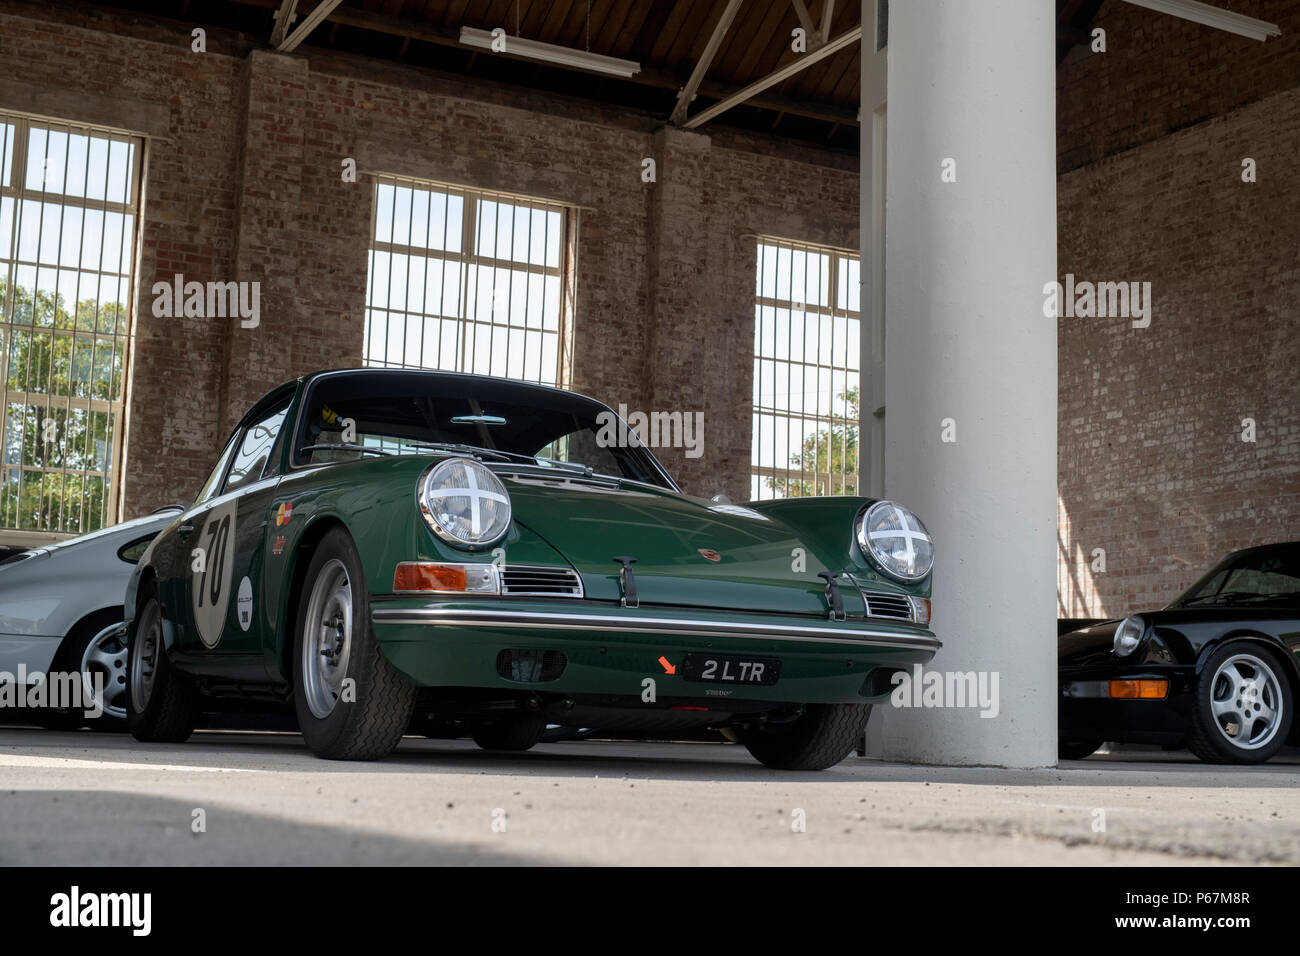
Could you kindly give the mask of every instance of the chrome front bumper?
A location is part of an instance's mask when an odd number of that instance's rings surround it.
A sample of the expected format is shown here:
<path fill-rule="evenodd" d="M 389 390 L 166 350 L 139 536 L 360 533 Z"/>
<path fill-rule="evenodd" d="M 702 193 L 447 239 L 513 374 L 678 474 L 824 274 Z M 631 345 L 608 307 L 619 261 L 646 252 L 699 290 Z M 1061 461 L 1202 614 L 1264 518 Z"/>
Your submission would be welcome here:
<path fill-rule="evenodd" d="M 458 607 L 377 608 L 372 611 L 373 623 L 389 625 L 422 625 L 458 628 L 528 629 L 677 635 L 701 638 L 744 638 L 824 644 L 844 644 L 856 647 L 904 648 L 937 651 L 943 643 L 930 634 L 860 627 L 854 620 L 810 625 L 702 618 L 693 619 L 647 612 L 599 613 L 570 613 L 504 608 L 472 608 Z"/>

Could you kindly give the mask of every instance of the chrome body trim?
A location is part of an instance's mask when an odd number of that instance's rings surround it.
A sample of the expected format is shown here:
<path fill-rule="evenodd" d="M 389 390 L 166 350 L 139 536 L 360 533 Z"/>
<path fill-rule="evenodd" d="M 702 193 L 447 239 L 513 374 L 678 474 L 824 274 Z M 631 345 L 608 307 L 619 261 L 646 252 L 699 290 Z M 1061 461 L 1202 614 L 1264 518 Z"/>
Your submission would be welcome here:
<path fill-rule="evenodd" d="M 513 627 L 552 630 L 588 630 L 726 638 L 741 638 L 936 650 L 943 645 L 936 637 L 893 631 L 880 631 L 849 627 L 820 627 L 792 624 L 778 624 L 738 621 L 707 621 L 668 617 L 631 615 L 553 613 L 503 608 L 456 608 L 427 607 L 406 609 L 379 608 L 372 611 L 373 623 L 458 627 Z"/>

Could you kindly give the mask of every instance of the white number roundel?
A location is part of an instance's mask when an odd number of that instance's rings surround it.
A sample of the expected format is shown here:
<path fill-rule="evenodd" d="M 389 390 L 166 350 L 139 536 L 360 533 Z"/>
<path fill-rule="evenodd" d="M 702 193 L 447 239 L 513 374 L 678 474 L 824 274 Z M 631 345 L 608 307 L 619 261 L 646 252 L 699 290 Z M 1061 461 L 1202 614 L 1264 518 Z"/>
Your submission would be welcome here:
<path fill-rule="evenodd" d="M 221 639 L 229 604 L 235 538 L 236 502 L 232 500 L 215 507 L 202 518 L 202 526 L 195 529 L 198 540 L 193 546 L 203 550 L 203 561 L 198 563 L 202 570 L 191 570 L 191 601 L 194 618 L 202 643 L 209 648 L 215 647 Z"/>

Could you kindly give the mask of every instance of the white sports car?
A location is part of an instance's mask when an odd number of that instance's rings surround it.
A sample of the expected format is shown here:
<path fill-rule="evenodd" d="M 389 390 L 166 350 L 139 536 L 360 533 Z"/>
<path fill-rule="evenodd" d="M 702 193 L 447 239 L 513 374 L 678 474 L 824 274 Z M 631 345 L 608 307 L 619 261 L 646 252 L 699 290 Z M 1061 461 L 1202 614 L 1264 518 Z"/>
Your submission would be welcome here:
<path fill-rule="evenodd" d="M 154 537 L 181 514 L 180 506 L 168 506 L 152 514 L 54 544 L 19 552 L 0 561 L 0 683 L 11 683 L 10 694 L 0 697 L 5 704 L 14 696 L 28 702 L 33 696 L 25 687 L 56 674 L 80 674 L 83 687 L 104 689 L 95 695 L 91 712 L 102 709 L 102 716 L 87 718 L 87 708 L 21 707 L 23 717 L 49 729 L 74 729 L 87 723 L 99 729 L 125 729 L 125 632 L 123 626 L 123 598 L 132 569 Z"/>

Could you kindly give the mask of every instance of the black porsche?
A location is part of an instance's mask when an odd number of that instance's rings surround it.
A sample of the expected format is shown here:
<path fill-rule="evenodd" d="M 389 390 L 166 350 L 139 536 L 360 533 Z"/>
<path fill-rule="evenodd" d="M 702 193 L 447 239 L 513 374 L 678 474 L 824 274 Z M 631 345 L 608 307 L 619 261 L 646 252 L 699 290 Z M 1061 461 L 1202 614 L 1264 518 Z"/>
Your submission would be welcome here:
<path fill-rule="evenodd" d="M 1294 719 L 1294 702 L 1300 694 L 1300 541 L 1250 548 L 1229 555 L 1165 609 L 1082 627 L 1059 636 L 1059 755 L 1076 760 L 1093 753 L 1105 741 L 1185 746 L 1208 763 L 1262 764 L 1300 734 L 1300 725 Z"/>

